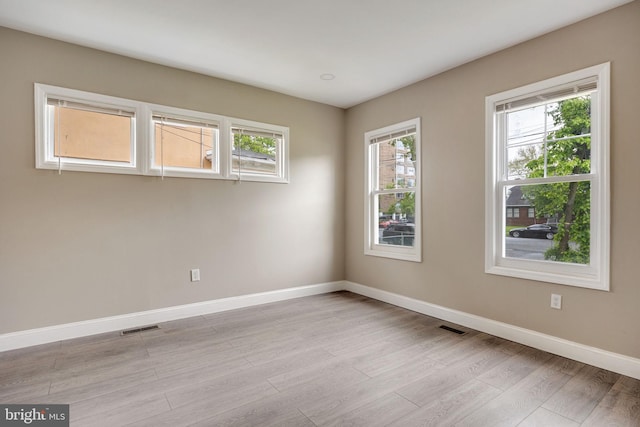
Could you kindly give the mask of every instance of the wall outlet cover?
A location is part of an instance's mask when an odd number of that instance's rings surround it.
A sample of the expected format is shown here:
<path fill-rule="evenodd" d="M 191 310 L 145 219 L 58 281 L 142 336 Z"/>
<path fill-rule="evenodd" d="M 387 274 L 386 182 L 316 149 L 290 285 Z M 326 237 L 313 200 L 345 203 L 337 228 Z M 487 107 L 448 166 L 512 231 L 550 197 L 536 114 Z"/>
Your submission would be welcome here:
<path fill-rule="evenodd" d="M 562 305 L 562 296 L 558 294 L 552 294 L 551 297 L 551 308 L 557 309 L 561 309 Z"/>

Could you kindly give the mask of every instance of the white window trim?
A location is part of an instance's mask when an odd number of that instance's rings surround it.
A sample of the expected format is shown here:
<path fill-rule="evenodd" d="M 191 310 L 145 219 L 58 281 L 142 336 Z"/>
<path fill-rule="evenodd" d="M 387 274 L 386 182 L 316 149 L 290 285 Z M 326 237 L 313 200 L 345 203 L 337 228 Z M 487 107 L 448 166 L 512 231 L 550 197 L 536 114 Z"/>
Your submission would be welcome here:
<path fill-rule="evenodd" d="M 223 156 L 226 160 L 224 168 L 226 172 L 225 175 L 230 179 L 241 181 L 251 181 L 281 183 L 289 183 L 289 128 L 281 126 L 240 119 L 229 119 L 225 121 L 224 131 L 220 132 L 230 141 L 223 146 L 227 149 Z M 276 175 L 272 175 L 252 173 L 241 169 L 239 173 L 233 171 L 232 165 L 233 159 L 232 146 L 233 148 L 233 137 L 232 128 L 240 128 L 265 133 L 270 133 L 281 135 L 282 138 L 277 139 L 276 158 Z"/>
<path fill-rule="evenodd" d="M 221 170 L 220 153 L 220 138 L 225 117 L 217 115 L 195 111 L 153 104 L 148 104 L 146 109 L 148 113 L 147 117 L 149 141 L 148 145 L 145 169 L 146 174 L 167 177 L 199 178 L 210 179 L 221 179 L 225 177 Z M 213 150 L 217 165 L 217 168 L 207 169 L 197 169 L 167 166 L 155 166 L 155 123 L 152 118 L 155 116 L 166 116 L 169 120 L 174 119 L 194 122 L 194 124 L 209 124 L 216 127 L 214 146 Z"/>
<path fill-rule="evenodd" d="M 364 238 L 364 255 L 383 257 L 416 262 L 422 262 L 422 226 L 421 203 L 421 139 L 420 118 L 416 118 L 382 128 L 366 132 L 364 136 L 365 181 Z M 374 159 L 371 140 L 379 136 L 386 135 L 412 127 L 416 128 L 416 142 L 415 146 L 417 165 L 415 173 L 416 186 L 411 190 L 415 192 L 415 224 L 414 247 L 408 247 L 377 244 L 375 237 L 379 227 L 379 220 L 373 216 L 377 209 L 373 193 L 374 189 L 377 164 L 374 164 Z"/>
<path fill-rule="evenodd" d="M 289 183 L 289 127 L 208 113 L 143 102 L 43 84 L 34 83 L 36 168 L 69 171 L 148 175 L 153 176 L 216 179 L 278 183 Z M 134 117 L 132 125 L 132 161 L 128 163 L 101 161 L 67 159 L 54 157 L 53 137 L 50 133 L 51 125 L 47 112 L 47 101 L 51 98 L 111 109 L 117 109 L 131 113 Z M 155 143 L 154 136 L 154 123 L 152 119 L 154 115 L 166 115 L 175 119 L 213 124 L 217 126 L 217 151 L 218 171 L 175 167 L 156 167 L 153 161 Z M 243 172 L 239 174 L 232 171 L 232 152 L 233 138 L 231 132 L 232 127 L 240 127 L 257 131 L 277 134 L 283 136 L 278 141 L 276 160 L 276 175 L 271 175 Z"/>
<path fill-rule="evenodd" d="M 609 291 L 610 229 L 609 125 L 610 71 L 610 63 L 605 63 L 486 97 L 486 189 L 485 212 L 486 223 L 485 232 L 485 270 L 488 273 L 600 290 Z M 597 78 L 598 86 L 597 93 L 592 101 L 596 106 L 592 123 L 591 172 L 586 178 L 591 182 L 591 261 L 589 265 L 584 265 L 555 262 L 517 259 L 504 257 L 504 244 L 503 227 L 505 220 L 504 198 L 500 193 L 498 182 L 503 180 L 501 144 L 496 143 L 496 130 L 495 106 L 508 100 L 520 98 L 548 90 L 554 87 L 568 84 L 593 77 Z M 576 177 L 568 176 L 561 179 L 567 181 L 574 181 Z M 580 181 L 586 177 L 581 175 Z"/>
<path fill-rule="evenodd" d="M 144 156 L 144 149 L 139 142 L 146 138 L 144 127 L 137 125 L 143 114 L 143 104 L 136 101 L 64 88 L 40 84 L 36 83 L 34 88 L 35 108 L 35 135 L 36 169 L 50 169 L 62 171 L 81 171 L 126 174 L 143 174 L 143 165 L 141 160 Z M 111 109 L 119 109 L 133 114 L 132 133 L 132 145 L 131 162 L 115 162 L 91 160 L 77 160 L 54 157 L 53 135 L 50 135 L 50 118 L 48 114 L 47 103 L 49 98 L 57 99 Z"/>

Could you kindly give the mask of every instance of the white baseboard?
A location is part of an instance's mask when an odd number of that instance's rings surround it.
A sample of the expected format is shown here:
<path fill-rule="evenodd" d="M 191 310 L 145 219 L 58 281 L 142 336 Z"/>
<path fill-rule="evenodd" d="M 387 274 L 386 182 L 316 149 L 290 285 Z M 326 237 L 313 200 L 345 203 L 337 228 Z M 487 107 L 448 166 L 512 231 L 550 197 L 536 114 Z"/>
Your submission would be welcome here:
<path fill-rule="evenodd" d="M 142 326 L 213 313 L 313 295 L 345 290 L 480 331 L 575 360 L 635 378 L 640 380 L 640 359 L 615 353 L 489 319 L 348 281 L 338 281 L 220 299 L 128 314 L 46 327 L 4 334 L 0 335 L 0 352 L 9 350 Z"/>
<path fill-rule="evenodd" d="M 558 355 L 625 375 L 633 378 L 640 379 L 640 359 L 634 358 L 552 336 L 493 320 L 429 303 L 397 294 L 351 282 L 345 281 L 344 286 L 345 290 L 411 310 L 416 312 L 434 317 L 519 343 Z"/>
<path fill-rule="evenodd" d="M 0 352 L 20 348 L 49 343 L 64 340 L 137 327 L 190 317 L 258 305 L 273 302 L 343 290 L 345 282 L 331 282 L 246 295 L 164 308 L 59 325 L 9 333 L 0 335 Z"/>

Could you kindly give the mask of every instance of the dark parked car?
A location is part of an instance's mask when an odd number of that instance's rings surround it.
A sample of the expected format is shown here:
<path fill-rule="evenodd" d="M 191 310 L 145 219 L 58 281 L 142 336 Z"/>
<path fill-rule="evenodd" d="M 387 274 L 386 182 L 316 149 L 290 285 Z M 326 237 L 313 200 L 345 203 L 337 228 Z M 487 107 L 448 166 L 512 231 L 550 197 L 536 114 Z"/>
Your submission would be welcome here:
<path fill-rule="evenodd" d="M 415 234 L 415 224 L 403 222 L 404 223 L 397 223 L 388 225 L 383 231 L 383 242 L 389 244 L 396 245 L 413 246 Z"/>
<path fill-rule="evenodd" d="M 545 238 L 551 240 L 553 239 L 555 234 L 558 232 L 558 228 L 554 225 L 542 224 L 535 224 L 529 226 L 525 228 L 516 228 L 509 231 L 509 235 L 513 237 L 522 237 L 541 238 Z"/>

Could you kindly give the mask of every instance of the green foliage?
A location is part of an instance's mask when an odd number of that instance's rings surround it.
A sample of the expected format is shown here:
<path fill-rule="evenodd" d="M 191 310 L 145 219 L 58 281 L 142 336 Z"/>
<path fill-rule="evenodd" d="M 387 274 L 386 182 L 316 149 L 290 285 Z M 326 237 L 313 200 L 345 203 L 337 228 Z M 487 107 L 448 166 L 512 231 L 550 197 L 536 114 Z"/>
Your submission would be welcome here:
<path fill-rule="evenodd" d="M 538 152 L 534 146 L 526 146 L 518 150 L 518 156 L 512 160 L 509 161 L 509 168 L 510 174 L 518 176 L 526 176 L 529 172 L 527 165 L 532 161 L 538 158 Z"/>
<path fill-rule="evenodd" d="M 406 155 L 412 160 L 416 162 L 416 155 L 415 146 L 416 142 L 415 138 L 415 134 L 409 135 L 395 140 L 391 142 L 392 147 L 393 145 L 395 148 L 399 140 L 407 151 Z"/>
<path fill-rule="evenodd" d="M 405 215 L 408 217 L 413 217 L 415 214 L 415 195 L 414 191 L 409 193 L 404 193 L 405 197 L 401 199 L 395 204 L 391 204 L 387 210 L 386 214 L 400 214 Z"/>
<path fill-rule="evenodd" d="M 590 162 L 591 140 L 590 136 L 566 139 L 561 139 L 573 136 L 588 134 L 590 130 L 590 98 L 578 97 L 559 102 L 557 107 L 549 112 L 555 125 L 563 125 L 557 130 L 549 134 L 547 145 L 547 156 L 540 156 L 529 161 L 525 166 L 529 171 L 528 177 L 532 178 L 544 176 L 546 161 L 546 170 L 547 176 L 563 176 L 590 172 Z"/>
<path fill-rule="evenodd" d="M 405 193 L 405 197 L 400 200 L 400 207 L 401 213 L 411 217 L 415 216 L 415 192 Z"/>
<path fill-rule="evenodd" d="M 558 221 L 558 232 L 554 239 L 554 246 L 545 253 L 545 258 L 551 260 L 584 264 L 589 263 L 590 239 L 590 184 L 586 181 L 522 186 L 523 195 L 532 202 L 539 217 L 556 217 Z M 544 154 L 529 160 L 525 166 L 528 178 L 535 178 L 547 176 L 563 176 L 590 173 L 591 136 L 579 137 L 590 132 L 590 99 L 586 97 L 577 97 L 560 102 L 548 113 L 559 128 L 548 135 L 546 158 Z M 566 137 L 578 136 L 576 139 Z"/>
<path fill-rule="evenodd" d="M 415 135 L 410 135 L 400 139 L 407 150 L 407 154 L 413 161 L 417 161 L 416 156 L 415 146 L 416 142 Z"/>
<path fill-rule="evenodd" d="M 276 141 L 274 138 L 258 136 L 247 135 L 235 133 L 234 136 L 234 149 L 239 149 L 264 154 L 273 157 L 276 153 Z"/>

